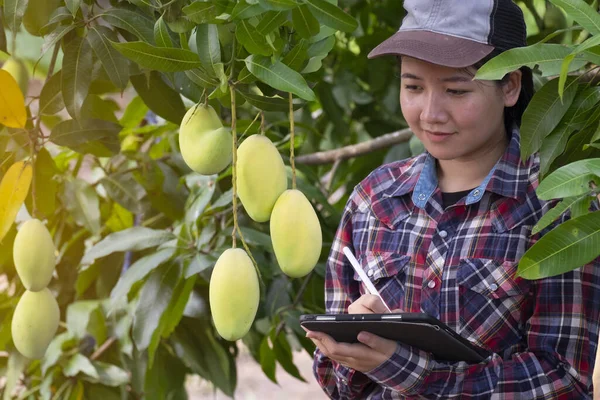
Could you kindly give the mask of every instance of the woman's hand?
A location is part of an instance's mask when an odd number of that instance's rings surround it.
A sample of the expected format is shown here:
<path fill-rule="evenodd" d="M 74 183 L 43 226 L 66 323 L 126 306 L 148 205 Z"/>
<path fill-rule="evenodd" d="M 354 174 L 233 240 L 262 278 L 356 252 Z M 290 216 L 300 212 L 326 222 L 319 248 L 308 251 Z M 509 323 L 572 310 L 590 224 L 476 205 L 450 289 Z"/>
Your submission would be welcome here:
<path fill-rule="evenodd" d="M 307 333 L 306 337 L 310 338 L 325 356 L 345 366 L 361 372 L 367 372 L 377 367 L 390 358 L 396 350 L 398 344 L 394 341 L 388 340 L 367 332 L 360 332 L 357 339 L 362 343 L 338 343 L 328 335 L 321 332 L 309 331 L 305 329 Z"/>
<path fill-rule="evenodd" d="M 374 295 L 368 294 L 363 295 L 348 307 L 348 314 L 379 314 L 388 313 L 387 309 L 379 297 Z"/>
<path fill-rule="evenodd" d="M 377 367 L 391 357 L 395 351 L 398 344 L 394 341 L 388 340 L 367 332 L 359 332 L 358 339 L 361 343 L 350 344 L 348 343 L 339 343 L 326 334 L 305 329 L 307 333 L 306 337 L 310 338 L 325 356 L 345 366 L 361 372 L 367 372 Z M 369 294 L 365 294 L 350 305 L 348 309 L 348 314 L 357 314 L 388 313 L 387 309 L 378 296 Z"/>

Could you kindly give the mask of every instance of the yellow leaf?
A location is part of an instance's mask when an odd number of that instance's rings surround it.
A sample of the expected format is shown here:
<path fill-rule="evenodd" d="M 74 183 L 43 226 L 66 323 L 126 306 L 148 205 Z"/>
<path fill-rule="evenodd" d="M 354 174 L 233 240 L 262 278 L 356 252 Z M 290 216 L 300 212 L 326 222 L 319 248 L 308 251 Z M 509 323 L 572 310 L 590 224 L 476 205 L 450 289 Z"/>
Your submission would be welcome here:
<path fill-rule="evenodd" d="M 24 161 L 20 161 L 13 164 L 7 171 L 0 183 L 0 242 L 2 240 L 14 222 L 18 212 L 25 200 L 27 196 L 32 179 L 33 170 L 31 164 Z"/>
<path fill-rule="evenodd" d="M 26 123 L 27 114 L 26 113 L 24 97 L 17 83 L 10 73 L 0 69 L 0 123 L 8 127 L 17 128 L 24 128 Z"/>

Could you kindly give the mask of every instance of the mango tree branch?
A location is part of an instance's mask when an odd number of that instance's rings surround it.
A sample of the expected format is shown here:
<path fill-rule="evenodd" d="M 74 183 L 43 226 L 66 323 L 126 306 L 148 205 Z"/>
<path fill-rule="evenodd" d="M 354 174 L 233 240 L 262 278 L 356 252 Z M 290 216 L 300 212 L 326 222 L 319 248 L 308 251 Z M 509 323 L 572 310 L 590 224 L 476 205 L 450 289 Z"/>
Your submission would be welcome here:
<path fill-rule="evenodd" d="M 338 160 L 344 160 L 360 156 L 393 146 L 394 145 L 408 141 L 414 135 L 409 128 L 386 134 L 371 140 L 333 150 L 314 153 L 294 157 L 297 163 L 308 165 L 320 165 L 332 163 Z"/>

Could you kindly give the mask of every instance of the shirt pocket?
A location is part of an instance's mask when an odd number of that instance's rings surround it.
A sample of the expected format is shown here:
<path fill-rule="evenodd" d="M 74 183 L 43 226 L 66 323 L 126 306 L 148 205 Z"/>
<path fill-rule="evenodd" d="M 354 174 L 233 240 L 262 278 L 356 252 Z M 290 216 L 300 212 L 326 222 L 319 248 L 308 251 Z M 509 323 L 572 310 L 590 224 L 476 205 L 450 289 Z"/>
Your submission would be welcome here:
<path fill-rule="evenodd" d="M 402 309 L 404 302 L 406 277 L 411 258 L 410 256 L 392 252 L 365 252 L 359 257 L 358 261 L 362 268 L 390 309 Z M 362 280 L 356 271 L 354 273 L 354 280 L 360 282 L 360 291 L 362 295 L 368 293 L 366 286 L 362 284 Z"/>
<path fill-rule="evenodd" d="M 527 317 L 527 304 L 531 283 L 525 279 L 516 277 L 517 263 L 491 259 L 467 258 L 460 261 L 457 273 L 457 282 L 459 290 L 459 303 L 460 325 L 461 334 L 479 345 L 499 353 L 503 350 L 523 344 L 524 323 Z"/>

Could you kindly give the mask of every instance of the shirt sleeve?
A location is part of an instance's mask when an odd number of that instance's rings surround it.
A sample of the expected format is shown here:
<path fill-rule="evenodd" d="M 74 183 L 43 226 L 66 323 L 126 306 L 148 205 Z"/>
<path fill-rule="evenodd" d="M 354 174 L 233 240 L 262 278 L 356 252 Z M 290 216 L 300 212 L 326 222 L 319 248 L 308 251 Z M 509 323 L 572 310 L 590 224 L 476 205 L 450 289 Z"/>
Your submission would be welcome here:
<path fill-rule="evenodd" d="M 353 207 L 352 195 L 346 206 L 333 242 L 327 264 L 325 282 L 325 305 L 327 314 L 347 313 L 348 308 L 351 303 L 360 297 L 359 285 L 353 280 L 352 268 L 342 251 L 343 247 L 347 246 L 354 251 L 352 244 L 352 237 L 353 231 L 352 220 L 354 205 Z M 317 347 L 314 354 L 313 372 L 319 384 L 331 399 L 361 399 L 374 388 L 375 383 L 364 374 L 358 371 L 345 367 L 323 355 Z"/>
<path fill-rule="evenodd" d="M 366 374 L 372 380 L 383 386 L 407 396 L 425 396 L 429 398 L 456 398 L 468 394 L 469 398 L 494 399 L 591 399 L 591 379 L 597 345 L 600 311 L 600 265 L 598 259 L 586 266 L 558 276 L 534 281 L 535 308 L 524 329 L 524 340 L 527 345 L 527 351 L 513 354 L 508 360 L 495 353 L 479 364 L 457 363 L 445 363 L 436 361 L 427 353 L 407 346 L 399 345 L 396 352 L 390 359 Z"/>

